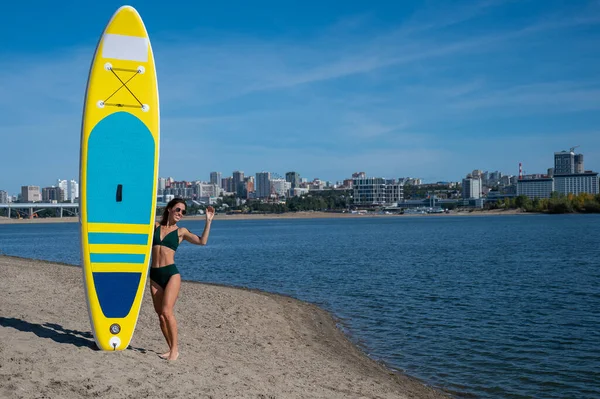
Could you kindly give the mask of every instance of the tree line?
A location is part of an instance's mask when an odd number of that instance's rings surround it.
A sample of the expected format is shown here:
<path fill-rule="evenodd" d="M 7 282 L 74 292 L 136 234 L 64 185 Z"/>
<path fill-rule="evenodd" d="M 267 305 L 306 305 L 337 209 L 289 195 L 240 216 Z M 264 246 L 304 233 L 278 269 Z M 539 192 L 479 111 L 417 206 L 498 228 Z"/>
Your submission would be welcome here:
<path fill-rule="evenodd" d="M 494 203 L 488 204 L 489 209 L 522 209 L 528 212 L 538 212 L 554 214 L 563 213 L 600 213 L 600 194 L 579 193 L 578 195 L 570 194 L 566 195 L 561 193 L 553 192 L 550 198 L 538 198 L 530 199 L 529 197 L 522 195 L 512 198 L 505 198 Z"/>

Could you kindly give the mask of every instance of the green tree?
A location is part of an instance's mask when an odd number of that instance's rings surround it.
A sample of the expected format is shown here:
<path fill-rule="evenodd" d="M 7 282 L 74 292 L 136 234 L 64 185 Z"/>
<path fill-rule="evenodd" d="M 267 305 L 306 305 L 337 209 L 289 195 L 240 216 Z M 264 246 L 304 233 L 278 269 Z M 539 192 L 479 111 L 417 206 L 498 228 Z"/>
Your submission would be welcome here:
<path fill-rule="evenodd" d="M 589 199 L 584 202 L 581 212 L 588 213 L 600 213 L 600 202 L 594 199 Z"/>
<path fill-rule="evenodd" d="M 515 200 L 514 204 L 516 208 L 529 209 L 531 209 L 531 205 L 532 205 L 531 201 L 528 196 L 523 195 L 519 195 L 513 200 Z"/>
<path fill-rule="evenodd" d="M 573 205 L 569 198 L 563 194 L 555 192 L 553 192 L 548 202 L 548 213 L 572 213 L 574 210 Z"/>
<path fill-rule="evenodd" d="M 548 199 L 547 199 L 544 198 L 539 200 L 536 209 L 537 212 L 546 212 L 548 209 Z"/>

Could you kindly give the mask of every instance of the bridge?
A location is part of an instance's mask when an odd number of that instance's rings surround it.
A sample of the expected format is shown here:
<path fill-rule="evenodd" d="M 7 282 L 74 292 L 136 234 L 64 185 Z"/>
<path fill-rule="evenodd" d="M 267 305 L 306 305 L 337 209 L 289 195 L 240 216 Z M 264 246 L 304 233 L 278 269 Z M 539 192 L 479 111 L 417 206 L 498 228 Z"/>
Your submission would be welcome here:
<path fill-rule="evenodd" d="M 8 209 L 8 215 L 10 216 L 13 209 L 20 217 L 33 218 L 36 213 L 49 208 L 56 208 L 60 209 L 60 217 L 63 218 L 63 210 L 70 216 L 79 216 L 79 203 L 44 203 L 39 202 L 35 203 L 0 203 L 0 209 Z"/>
<path fill-rule="evenodd" d="M 79 216 L 79 203 L 45 203 L 37 202 L 35 203 L 0 203 L 0 209 L 8 209 L 8 215 L 11 216 L 11 211 L 15 211 L 18 215 L 19 218 L 33 218 L 36 213 L 49 208 L 58 208 L 60 211 L 60 217 L 63 218 L 63 211 L 67 213 L 70 216 Z M 159 208 L 164 207 L 168 204 L 158 201 L 156 205 Z"/>

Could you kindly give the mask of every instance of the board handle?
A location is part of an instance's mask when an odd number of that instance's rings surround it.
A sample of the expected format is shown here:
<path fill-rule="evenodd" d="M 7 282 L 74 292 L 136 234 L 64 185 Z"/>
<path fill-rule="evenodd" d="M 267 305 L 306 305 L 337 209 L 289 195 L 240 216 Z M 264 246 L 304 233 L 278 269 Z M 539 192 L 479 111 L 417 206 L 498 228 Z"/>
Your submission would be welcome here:
<path fill-rule="evenodd" d="M 122 184 L 118 184 L 117 186 L 116 195 L 116 201 L 118 202 L 122 202 Z"/>

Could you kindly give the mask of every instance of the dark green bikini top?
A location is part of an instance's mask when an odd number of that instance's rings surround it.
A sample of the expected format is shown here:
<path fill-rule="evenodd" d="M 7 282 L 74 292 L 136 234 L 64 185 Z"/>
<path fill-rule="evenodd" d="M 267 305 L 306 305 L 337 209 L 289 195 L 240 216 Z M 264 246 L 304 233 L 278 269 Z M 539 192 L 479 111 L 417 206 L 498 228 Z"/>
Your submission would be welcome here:
<path fill-rule="evenodd" d="M 164 246 L 176 251 L 179 245 L 178 229 L 174 230 L 166 235 L 161 242 L 160 235 L 161 230 L 160 229 L 160 225 L 156 227 L 153 238 L 152 246 L 159 245 Z"/>

